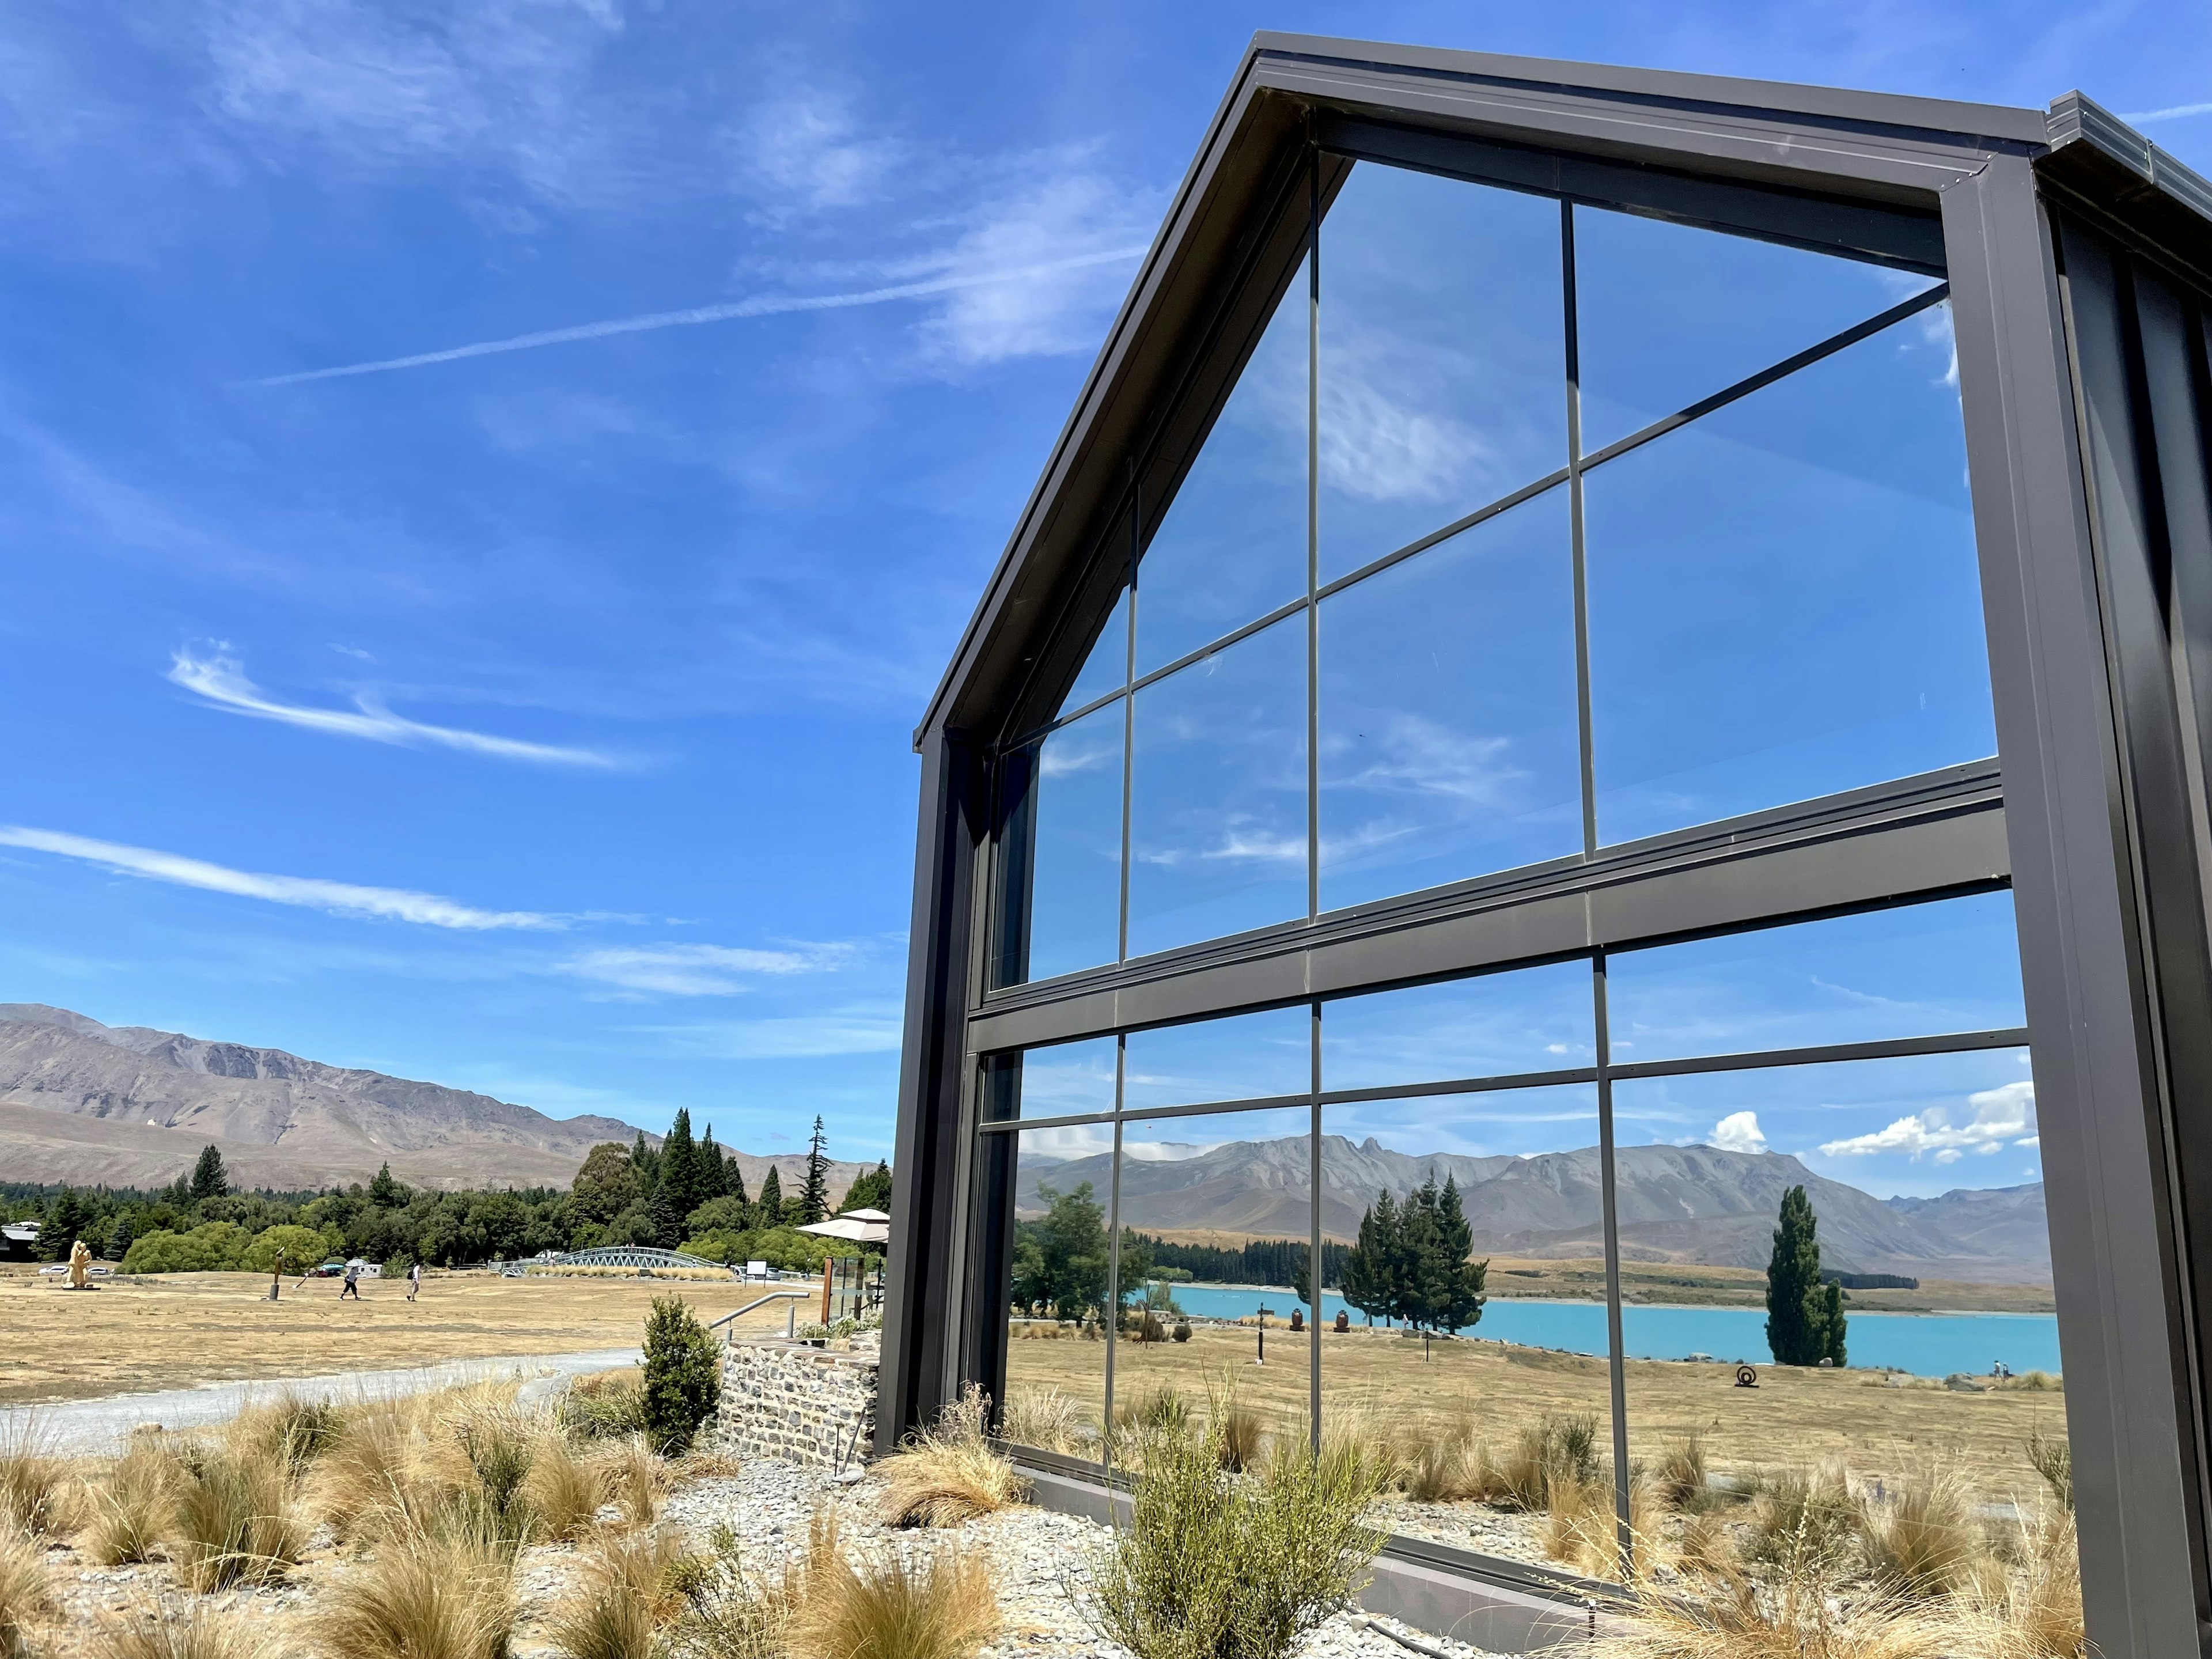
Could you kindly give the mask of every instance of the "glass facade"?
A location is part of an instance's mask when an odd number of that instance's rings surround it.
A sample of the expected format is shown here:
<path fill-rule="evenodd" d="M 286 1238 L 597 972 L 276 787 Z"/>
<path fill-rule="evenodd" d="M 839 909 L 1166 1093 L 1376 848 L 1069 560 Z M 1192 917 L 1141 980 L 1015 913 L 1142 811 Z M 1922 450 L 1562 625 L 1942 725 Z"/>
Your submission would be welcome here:
<path fill-rule="evenodd" d="M 2007 1504 L 2034 1474 L 2029 1447 L 2063 1437 L 2048 1236 L 2009 895 L 1994 890 L 1353 994 L 991 1058 L 976 1167 L 1012 1200 L 1005 1374 L 978 1378 L 1007 1401 L 1009 1438 L 1110 1456 L 1107 1426 L 1219 1409 L 1225 1376 L 1249 1434 L 1353 1433 L 1385 1451 L 1397 1473 L 1376 1517 L 1393 1531 L 1552 1572 L 1615 1580 L 1625 1542 L 1674 1559 L 1711 1514 L 1744 1522 L 1782 1464 L 1831 1471 L 1875 1505 L 1942 1467 L 1975 1505 Z M 1810 1276 L 1777 1304 L 1794 1262 Z"/>
<path fill-rule="evenodd" d="M 1110 546 L 1126 580 L 1051 723 L 1011 745 L 1000 765 L 992 986 L 1023 984 L 1560 861 L 1595 860 L 1616 847 L 1986 759 L 1996 749 L 1947 289 L 1927 271 L 1363 161 L 1333 196 L 1303 258 L 1280 276 L 1203 440 L 1184 462 L 1152 467 Z"/>
<path fill-rule="evenodd" d="M 1393 1473 L 1375 1519 L 1393 1533 L 1557 1578 L 1601 1580 L 1755 1543 L 1783 1492 L 1840 1492 L 1869 1540 L 1929 1492 L 1985 1516 L 2034 1490 L 2065 1425 L 2017 933 L 2001 869 L 1832 903 L 1715 882 L 1666 920 L 1592 945 L 1611 874 L 1814 819 L 1990 776 L 1995 735 L 1948 288 L 1928 269 L 1360 160 L 1253 295 L 1236 372 L 1188 458 L 1132 470 L 1111 611 L 1053 719 L 999 751 L 991 963 L 978 1009 L 1081 1006 L 1086 1041 L 987 1058 L 975 1164 L 991 1330 L 969 1364 L 1018 1443 L 1106 1461 L 1129 1425 L 1234 1407 L 1238 1443 L 1343 1433 L 1368 1443 Z M 1498 946 L 1495 967 L 1370 987 L 1364 958 L 1306 1000 L 1250 988 L 1242 967 L 1420 927 L 1480 932 L 1485 915 L 1554 890 L 1581 907 L 1571 945 Z M 1127 1030 L 1080 969 L 1116 987 L 1214 975 L 1261 1009 Z"/>

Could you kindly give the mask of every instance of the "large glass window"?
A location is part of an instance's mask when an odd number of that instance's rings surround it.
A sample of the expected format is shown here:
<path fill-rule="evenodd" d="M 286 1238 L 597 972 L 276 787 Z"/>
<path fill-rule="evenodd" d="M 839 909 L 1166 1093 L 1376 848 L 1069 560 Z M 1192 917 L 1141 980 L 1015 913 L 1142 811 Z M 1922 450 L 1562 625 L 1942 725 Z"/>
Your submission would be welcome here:
<path fill-rule="evenodd" d="M 1323 910 L 1577 853 L 1583 848 L 1569 490 L 1562 485 L 1322 601 L 1320 614 L 1320 884 Z"/>
<path fill-rule="evenodd" d="M 1106 1332 L 1110 1298 L 1108 1213 L 1113 1163 L 1113 1125 L 1103 1123 L 992 1134 L 984 1138 L 985 1160 L 1012 1164 L 1000 1176 L 1012 1187 L 1012 1226 L 1006 1241 L 1005 1376 L 1000 1407 L 1001 1431 L 1007 1439 L 1063 1455 L 1101 1457 L 1106 1413 Z"/>
<path fill-rule="evenodd" d="M 1322 1087 L 1331 1092 L 1384 1089 L 1583 1068 L 1595 1065 L 1593 993 L 1589 963 L 1577 960 L 1345 998 L 1322 1004 Z"/>
<path fill-rule="evenodd" d="M 1306 1094 L 1311 1086 L 1311 1025 L 1309 1008 L 1298 1006 L 1133 1032 L 1127 1036 L 1124 1108 L 1133 1110 Z"/>
<path fill-rule="evenodd" d="M 1301 618 L 1273 625 L 1137 692 L 1135 700 L 1127 950 L 1133 957 L 1307 915 L 1306 631 Z"/>

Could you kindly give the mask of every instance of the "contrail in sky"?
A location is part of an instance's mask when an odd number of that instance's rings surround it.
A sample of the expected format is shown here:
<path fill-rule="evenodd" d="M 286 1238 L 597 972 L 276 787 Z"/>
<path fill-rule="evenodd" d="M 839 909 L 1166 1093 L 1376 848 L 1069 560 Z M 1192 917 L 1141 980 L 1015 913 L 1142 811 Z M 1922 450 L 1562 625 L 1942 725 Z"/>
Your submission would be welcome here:
<path fill-rule="evenodd" d="M 777 295 L 600 321 L 393 358 L 264 377 L 240 383 L 248 386 L 270 387 L 428 366 L 471 358 L 655 330 L 785 313 L 854 307 L 1024 279 L 1137 258 L 1146 249 L 1136 246 L 1072 257 L 1037 264 L 963 276 L 951 276 L 850 293 L 806 296 Z"/>
<path fill-rule="evenodd" d="M 2130 122 L 2137 123 L 2212 114 L 2212 103 L 2197 103 L 2123 115 L 2121 118 Z"/>

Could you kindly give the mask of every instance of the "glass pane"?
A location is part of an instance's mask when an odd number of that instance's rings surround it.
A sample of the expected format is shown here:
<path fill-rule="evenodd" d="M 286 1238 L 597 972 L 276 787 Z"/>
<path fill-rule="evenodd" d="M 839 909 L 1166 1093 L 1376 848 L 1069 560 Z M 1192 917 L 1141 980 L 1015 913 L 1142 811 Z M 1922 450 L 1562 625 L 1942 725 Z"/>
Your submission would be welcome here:
<path fill-rule="evenodd" d="M 1575 209 L 1575 251 L 1583 447 L 1589 453 L 1798 353 L 1934 285 L 1936 279 L 1848 258 L 1580 205 Z"/>
<path fill-rule="evenodd" d="M 1369 1432 L 1395 1451 L 1402 1474 L 1376 1518 L 1396 1533 L 1603 1577 L 1614 1577 L 1612 1436 L 1597 1105 L 1594 1085 L 1324 1107 L 1322 1162 L 1325 1301 L 1322 1343 L 1323 1427 Z"/>
<path fill-rule="evenodd" d="M 1040 745 L 1034 784 L 1033 872 L 1030 899 L 1027 979 L 1034 980 L 1112 962 L 1118 956 L 1124 707 L 1117 702 L 1048 735 Z"/>
<path fill-rule="evenodd" d="M 1041 1118 L 1111 1113 L 1115 1109 L 1115 1037 L 1105 1036 L 990 1057 L 995 1066 L 1009 1071 L 1011 1087 L 1001 1087 L 986 1109 L 985 1121 L 1005 1121 L 1014 1117 Z"/>
<path fill-rule="evenodd" d="M 1321 905 L 1325 911 L 1582 851 L 1583 842 L 1569 495 L 1563 486 L 1328 598 L 1321 611 Z"/>
<path fill-rule="evenodd" d="M 1305 592 L 1307 584 L 1307 447 L 1310 289 L 1306 266 L 1302 264 L 1144 554 L 1138 582 L 1137 669 L 1141 675 L 1190 653 Z"/>
<path fill-rule="evenodd" d="M 1103 629 L 1060 708 L 1063 713 L 1080 708 L 1127 684 L 1129 617 L 1127 589 L 1122 589 Z"/>
<path fill-rule="evenodd" d="M 1737 933 L 1659 948 L 1613 953 L 1607 960 L 1611 1058 L 1621 1063 L 2018 1027 L 2026 1024 L 2011 895 L 2000 892 Z"/>
<path fill-rule="evenodd" d="M 1261 1435 L 1304 1434 L 1310 1404 L 1311 1313 L 1295 1288 L 1310 1249 L 1312 1155 L 1310 1108 L 1125 1121 L 1121 1169 L 1123 1311 L 1116 1353 L 1113 1406 L 1116 1426 L 1125 1429 L 1178 1410 L 1200 1420 L 1225 1375 L 1234 1380 L 1237 1404 L 1252 1414 Z"/>
<path fill-rule="evenodd" d="M 1293 617 L 1137 692 L 1128 948 L 1133 957 L 1307 915 L 1305 732 L 1306 630 L 1303 617 Z"/>
<path fill-rule="evenodd" d="M 1334 580 L 1567 464 L 1559 204 L 1555 201 L 1362 161 L 1336 198 L 1323 224 L 1318 434 L 1322 580 Z"/>
<path fill-rule="evenodd" d="M 1594 715 L 1600 837 L 1611 843 L 1990 756 L 1995 743 L 1961 423 L 1945 310 L 1917 317 L 1590 471 L 1585 484 Z"/>
<path fill-rule="evenodd" d="M 1127 1035 L 1124 1106 L 1131 1110 L 1306 1093 L 1311 1086 L 1310 1012 L 1302 1006 L 1131 1033 Z"/>
<path fill-rule="evenodd" d="M 1013 1219 L 1007 1269 L 1008 1322 L 1001 1431 L 1008 1439 L 1073 1456 L 1100 1456 L 1105 1414 L 1104 1313 L 1109 1303 L 1109 1202 L 1112 1163 L 1112 1126 L 1100 1124 L 985 1138 L 987 1142 L 1014 1139 Z"/>
<path fill-rule="evenodd" d="M 1322 1088 L 1330 1091 L 1376 1088 L 1560 1070 L 1595 1065 L 1592 971 L 1587 962 L 1571 962 L 1333 1000 L 1322 1008 Z"/>
<path fill-rule="evenodd" d="M 1626 1379 L 1632 1457 L 1650 1474 L 1646 1528 L 1664 1536 L 1690 1521 L 1748 1540 L 1752 1488 L 1810 1482 L 1863 1504 L 1876 1536 L 1948 1475 L 1963 1487 L 1948 1503 L 2001 1551 L 2050 1496 L 2031 1461 L 2035 1445 L 2064 1444 L 2065 1419 L 2032 1081 L 2024 1049 L 1616 1083 Z M 1739 1362 L 1755 1368 L 1756 1389 L 1735 1386 Z M 1769 1306 L 1771 1285 L 1782 1286 L 1780 1329 Z M 1778 1265 L 1776 1235 L 1787 1228 L 1794 1243 Z"/>

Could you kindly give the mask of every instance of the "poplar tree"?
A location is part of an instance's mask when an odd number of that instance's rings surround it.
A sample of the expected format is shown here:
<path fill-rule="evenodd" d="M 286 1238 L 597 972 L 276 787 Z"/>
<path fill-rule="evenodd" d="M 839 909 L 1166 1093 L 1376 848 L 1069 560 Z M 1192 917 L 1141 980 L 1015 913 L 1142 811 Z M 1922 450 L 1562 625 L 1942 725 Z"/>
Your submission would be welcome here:
<path fill-rule="evenodd" d="M 1846 1363 L 1845 1322 L 1840 1285 L 1822 1283 L 1816 1218 L 1805 1188 L 1802 1184 L 1787 1189 L 1781 1202 L 1768 1273 L 1766 1335 L 1776 1364 L 1814 1366 L 1825 1358 L 1838 1367 Z"/>

